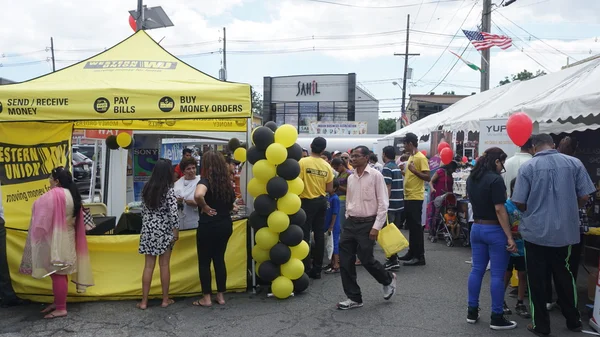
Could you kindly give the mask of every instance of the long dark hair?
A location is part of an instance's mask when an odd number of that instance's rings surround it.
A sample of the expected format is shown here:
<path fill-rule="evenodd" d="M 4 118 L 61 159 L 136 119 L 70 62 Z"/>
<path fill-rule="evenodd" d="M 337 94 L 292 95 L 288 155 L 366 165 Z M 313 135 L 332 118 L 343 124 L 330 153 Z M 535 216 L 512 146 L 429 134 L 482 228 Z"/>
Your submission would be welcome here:
<path fill-rule="evenodd" d="M 224 157 L 220 152 L 208 151 L 202 156 L 201 173 L 201 177 L 207 179 L 209 183 L 208 189 L 215 198 L 225 203 L 233 203 L 235 200 L 235 195 L 228 167 Z"/>
<path fill-rule="evenodd" d="M 159 159 L 155 165 L 149 180 L 144 186 L 142 193 L 142 200 L 148 209 L 157 209 L 161 206 L 161 202 L 173 184 L 173 169 L 170 161 L 163 159 Z"/>
<path fill-rule="evenodd" d="M 82 198 L 80 193 L 73 179 L 71 172 L 67 170 L 63 167 L 57 167 L 51 171 L 52 180 L 53 179 L 59 182 L 59 186 L 68 190 L 71 194 L 74 204 L 73 216 L 78 217 L 80 213 L 82 205 Z"/>
<path fill-rule="evenodd" d="M 497 147 L 493 147 L 488 149 L 480 156 L 470 174 L 470 178 L 476 181 L 480 179 L 487 171 L 496 172 L 496 160 L 500 160 L 500 162 L 504 162 L 507 158 L 507 154 L 501 149 Z"/>

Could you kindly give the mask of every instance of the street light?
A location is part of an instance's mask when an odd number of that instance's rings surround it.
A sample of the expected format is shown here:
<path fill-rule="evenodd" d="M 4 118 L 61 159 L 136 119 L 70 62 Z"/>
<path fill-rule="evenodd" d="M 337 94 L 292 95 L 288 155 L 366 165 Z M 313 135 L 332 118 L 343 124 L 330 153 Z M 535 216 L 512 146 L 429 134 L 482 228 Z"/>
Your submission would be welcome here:
<path fill-rule="evenodd" d="M 403 128 L 403 118 L 405 114 L 405 110 L 404 105 L 402 105 L 401 110 L 400 124 L 400 128 Z M 395 86 L 397 86 L 402 90 L 403 90 L 402 86 L 396 81 L 394 81 L 391 83 Z"/>

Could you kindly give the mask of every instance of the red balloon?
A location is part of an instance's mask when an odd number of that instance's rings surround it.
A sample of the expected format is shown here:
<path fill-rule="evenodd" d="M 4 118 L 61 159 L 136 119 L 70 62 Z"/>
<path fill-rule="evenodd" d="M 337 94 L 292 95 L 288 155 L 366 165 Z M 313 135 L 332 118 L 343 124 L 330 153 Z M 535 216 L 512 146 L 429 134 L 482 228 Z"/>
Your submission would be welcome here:
<path fill-rule="evenodd" d="M 131 14 L 129 17 L 129 24 L 130 26 L 133 30 L 135 33 L 137 30 L 137 24 L 135 19 Z"/>
<path fill-rule="evenodd" d="M 465 163 L 467 163 L 468 162 L 468 158 L 465 156 L 462 157 L 462 162 Z"/>
<path fill-rule="evenodd" d="M 515 145 L 519 146 L 523 146 L 531 136 L 533 129 L 533 123 L 529 116 L 523 112 L 519 112 L 514 114 L 510 116 L 507 122 L 506 127 L 508 135 Z"/>
<path fill-rule="evenodd" d="M 427 152 L 428 151 L 424 150 L 419 151 L 425 156 L 427 156 Z"/>
<path fill-rule="evenodd" d="M 440 153 L 440 157 L 443 164 L 446 165 L 450 163 L 452 161 L 453 157 L 453 151 L 449 148 L 443 148 Z"/>
<path fill-rule="evenodd" d="M 437 149 L 438 149 L 438 153 L 442 154 L 441 153 L 444 148 L 450 148 L 450 146 L 447 142 L 443 141 L 444 142 L 440 142 Z"/>

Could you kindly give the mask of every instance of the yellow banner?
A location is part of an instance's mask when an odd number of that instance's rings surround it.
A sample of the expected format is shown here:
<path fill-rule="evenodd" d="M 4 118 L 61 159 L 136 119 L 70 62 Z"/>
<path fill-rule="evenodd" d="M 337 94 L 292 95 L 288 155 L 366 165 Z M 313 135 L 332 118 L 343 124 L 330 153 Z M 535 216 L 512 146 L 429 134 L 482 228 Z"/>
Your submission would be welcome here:
<path fill-rule="evenodd" d="M 70 167 L 70 158 L 73 123 L 54 124 L 50 127 L 44 123 L 0 123 L 0 180 L 5 217 L 7 227 L 28 229 L 33 202 L 50 188 L 49 179 L 52 170 L 58 166 Z"/>
<path fill-rule="evenodd" d="M 73 283 L 69 282 L 68 302 L 74 302 L 100 300 L 128 300 L 141 298 L 142 271 L 144 266 L 144 255 L 138 254 L 139 235 L 102 235 L 87 237 L 93 274 L 96 285 L 87 289 L 86 293 L 78 295 Z M 170 296 L 175 297 L 199 295 L 201 290 L 198 274 L 195 230 L 180 231 L 180 238 L 175 245 L 171 258 L 171 269 Z M 18 272 L 25 243 L 27 232 L 7 229 L 7 252 L 13 287 L 19 297 L 50 304 L 53 299 L 50 277 L 39 280 Z M 227 271 L 227 280 L 226 287 L 228 291 L 246 291 L 247 281 L 246 219 L 234 222 L 232 235 L 229 240 L 225 256 Z M 158 263 L 154 272 L 150 294 L 150 298 L 161 298 L 161 289 Z M 213 271 L 213 290 L 217 291 Z"/>
<path fill-rule="evenodd" d="M 247 118 L 234 118 L 232 119 L 199 119 L 177 120 L 172 119 L 152 120 L 107 120 L 85 121 L 75 122 L 75 129 L 120 130 L 145 130 L 168 131 L 210 131 L 233 132 L 243 132 L 247 131 Z"/>

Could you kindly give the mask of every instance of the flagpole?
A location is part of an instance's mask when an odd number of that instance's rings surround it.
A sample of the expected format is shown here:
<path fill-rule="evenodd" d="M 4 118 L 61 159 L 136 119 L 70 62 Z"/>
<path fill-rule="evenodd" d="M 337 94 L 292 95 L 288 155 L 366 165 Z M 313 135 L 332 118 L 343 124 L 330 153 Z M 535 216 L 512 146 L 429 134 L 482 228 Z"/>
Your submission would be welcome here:
<path fill-rule="evenodd" d="M 490 48 L 486 48 L 481 53 L 481 70 L 482 68 L 481 77 L 480 90 L 481 92 L 485 91 L 489 89 L 490 75 Z M 491 27 L 491 16 L 492 4 L 491 0 L 483 0 L 482 22 L 481 29 L 481 33 L 485 32 L 490 33 Z"/>

